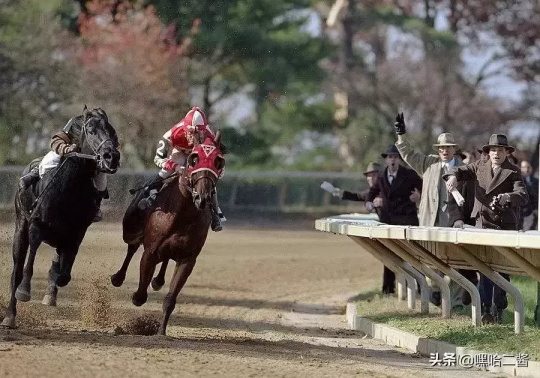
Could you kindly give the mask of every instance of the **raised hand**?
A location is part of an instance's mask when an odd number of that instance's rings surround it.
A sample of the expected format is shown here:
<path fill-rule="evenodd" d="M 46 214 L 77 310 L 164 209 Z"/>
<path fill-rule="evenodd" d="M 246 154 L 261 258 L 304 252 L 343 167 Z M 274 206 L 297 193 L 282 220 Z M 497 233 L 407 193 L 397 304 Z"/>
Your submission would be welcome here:
<path fill-rule="evenodd" d="M 396 121 L 394 125 L 396 130 L 396 134 L 398 135 L 402 135 L 406 133 L 406 126 L 404 121 L 404 117 L 403 113 L 398 113 L 396 117 Z"/>

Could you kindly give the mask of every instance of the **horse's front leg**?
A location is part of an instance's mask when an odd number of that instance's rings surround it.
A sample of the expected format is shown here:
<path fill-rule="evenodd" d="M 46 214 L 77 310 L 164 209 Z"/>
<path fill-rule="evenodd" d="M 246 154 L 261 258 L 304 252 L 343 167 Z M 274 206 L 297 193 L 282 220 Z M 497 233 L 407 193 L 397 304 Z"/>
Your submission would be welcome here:
<path fill-rule="evenodd" d="M 161 265 L 160 270 L 157 275 L 151 282 L 151 286 L 154 291 L 158 291 L 162 288 L 165 283 L 165 276 L 169 260 L 164 260 Z"/>
<path fill-rule="evenodd" d="M 58 253 L 55 253 L 48 273 L 50 278 L 48 280 L 49 284 L 46 293 L 43 298 L 42 304 L 50 306 L 56 306 L 57 302 L 57 297 L 58 289 L 56 283 L 56 278 L 59 276 L 60 272 L 59 262 L 60 260 Z"/>
<path fill-rule="evenodd" d="M 165 296 L 163 304 L 163 318 L 162 323 L 159 329 L 159 335 L 166 335 L 166 330 L 169 319 L 175 307 L 178 295 L 185 284 L 195 265 L 196 257 L 176 264 L 176 266 L 174 274 L 170 284 L 170 288 L 168 294 Z"/>
<path fill-rule="evenodd" d="M 31 281 L 33 274 L 34 269 L 34 264 L 37 251 L 42 241 L 41 233 L 38 227 L 32 225 L 29 227 L 28 238 L 28 242 L 30 247 L 29 252 L 28 260 L 24 268 L 22 281 L 17 288 L 15 293 L 16 299 L 22 302 L 26 302 L 30 301 L 31 297 Z"/>
<path fill-rule="evenodd" d="M 110 277 L 112 285 L 116 287 L 120 287 L 123 283 L 126 277 L 127 270 L 131 261 L 133 256 L 139 247 L 140 243 L 136 244 L 132 244 L 128 245 L 127 253 L 123 263 L 120 269 L 114 274 Z"/>
<path fill-rule="evenodd" d="M 71 280 L 71 272 L 78 250 L 78 245 L 67 248 L 63 247 L 57 249 L 55 256 L 53 258 L 49 272 L 49 285 L 41 303 L 50 306 L 56 306 L 57 300 L 58 287 L 65 287 Z"/>
<path fill-rule="evenodd" d="M 137 291 L 133 293 L 132 298 L 132 303 L 136 306 L 140 306 L 146 303 L 148 295 L 147 292 L 148 287 L 155 271 L 156 266 L 158 262 L 156 255 L 149 252 L 145 251 L 141 259 L 140 266 L 140 272 L 139 285 Z"/>
<path fill-rule="evenodd" d="M 16 315 L 17 311 L 16 309 L 17 301 L 15 293 L 23 277 L 23 270 L 29 244 L 28 229 L 28 222 L 21 217 L 17 222 L 15 232 L 12 252 L 13 262 L 13 269 L 11 277 L 11 292 L 10 299 L 6 313 L 6 315 L 1 324 L 3 326 L 11 328 L 16 328 Z"/>

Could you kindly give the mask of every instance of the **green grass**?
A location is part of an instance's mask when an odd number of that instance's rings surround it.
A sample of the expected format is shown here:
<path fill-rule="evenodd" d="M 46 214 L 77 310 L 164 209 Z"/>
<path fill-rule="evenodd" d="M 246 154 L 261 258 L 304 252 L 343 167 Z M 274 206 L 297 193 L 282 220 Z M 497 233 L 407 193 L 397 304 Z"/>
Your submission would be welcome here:
<path fill-rule="evenodd" d="M 430 304 L 430 315 L 425 315 L 408 310 L 406 301 L 397 301 L 395 297 L 381 297 L 372 291 L 361 294 L 357 297 L 359 314 L 376 322 L 386 324 L 422 337 L 445 341 L 458 346 L 462 346 L 481 351 L 501 354 L 506 353 L 512 354 L 523 353 L 529 354 L 531 360 L 540 360 L 540 329 L 534 325 L 534 313 L 536 302 L 537 282 L 531 279 L 522 277 L 512 277 L 512 283 L 523 293 L 525 304 L 525 331 L 519 335 L 514 334 L 513 315 L 513 302 L 510 296 L 508 309 L 505 313 L 503 324 L 474 327 L 471 322 L 470 313 L 470 308 L 453 314 L 451 319 L 441 319 L 440 314 L 440 309 Z M 421 306 L 418 301 L 417 309 Z"/>

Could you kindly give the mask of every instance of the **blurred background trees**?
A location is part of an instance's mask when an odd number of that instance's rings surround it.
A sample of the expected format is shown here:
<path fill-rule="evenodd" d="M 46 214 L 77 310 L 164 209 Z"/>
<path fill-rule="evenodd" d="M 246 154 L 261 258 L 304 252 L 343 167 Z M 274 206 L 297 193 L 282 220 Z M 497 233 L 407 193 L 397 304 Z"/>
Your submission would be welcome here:
<path fill-rule="evenodd" d="M 0 164 L 23 164 L 47 150 L 49 136 L 64 125 L 70 117 L 79 114 L 84 104 L 105 109 L 118 129 L 122 145 L 124 167 L 140 168 L 151 167 L 156 140 L 194 104 L 207 110 L 212 128 L 220 128 L 230 149 L 228 168 L 238 169 L 362 170 L 369 160 L 377 160 L 381 151 L 395 141 L 392 124 L 397 111 L 404 112 L 409 129 L 419 148 L 428 153 L 439 132 L 453 132 L 465 150 L 482 145 L 492 132 L 505 132 L 516 139 L 519 148 L 532 151 L 540 128 L 538 97 L 540 76 L 539 57 L 540 11 L 538 1 L 440 0 L 185 0 L 78 0 L 0 0 Z"/>

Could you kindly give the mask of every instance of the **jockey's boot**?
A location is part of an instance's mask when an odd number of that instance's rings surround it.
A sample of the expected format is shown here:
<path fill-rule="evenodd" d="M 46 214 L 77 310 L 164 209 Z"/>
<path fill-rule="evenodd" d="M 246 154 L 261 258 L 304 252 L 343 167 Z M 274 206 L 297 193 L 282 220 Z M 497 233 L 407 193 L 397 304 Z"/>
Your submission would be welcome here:
<path fill-rule="evenodd" d="M 92 222 L 93 223 L 101 221 L 103 217 L 102 212 L 100 208 L 101 203 L 103 199 L 108 199 L 109 197 L 109 193 L 107 189 L 103 190 L 105 191 L 98 191 L 98 197 L 96 198 L 95 207 L 95 212 L 93 217 Z"/>
<path fill-rule="evenodd" d="M 145 187 L 144 192 L 144 196 L 138 203 L 139 209 L 144 210 L 153 206 L 155 203 L 158 193 L 163 189 L 164 185 L 163 178 L 158 174 L 155 178 L 152 183 Z"/>
<path fill-rule="evenodd" d="M 214 191 L 212 195 L 211 213 L 212 215 L 211 229 L 216 232 L 218 232 L 222 230 L 223 229 L 222 222 L 226 221 L 226 219 L 218 205 L 217 193 Z"/>
<path fill-rule="evenodd" d="M 38 166 L 37 166 L 33 168 L 32 168 L 28 173 L 21 177 L 19 183 L 19 187 L 24 190 L 25 190 L 34 184 L 40 179 Z"/>

